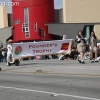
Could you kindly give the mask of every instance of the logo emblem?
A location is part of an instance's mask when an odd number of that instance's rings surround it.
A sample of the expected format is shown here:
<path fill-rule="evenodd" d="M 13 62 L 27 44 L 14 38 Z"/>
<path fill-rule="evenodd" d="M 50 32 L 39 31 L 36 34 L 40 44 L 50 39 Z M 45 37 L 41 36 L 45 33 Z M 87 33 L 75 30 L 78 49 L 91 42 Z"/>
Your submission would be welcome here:
<path fill-rule="evenodd" d="M 62 50 L 68 50 L 69 44 L 70 43 L 63 43 L 61 49 Z"/>
<path fill-rule="evenodd" d="M 22 47 L 21 46 L 17 46 L 15 49 L 15 54 L 18 55 L 22 52 Z"/>

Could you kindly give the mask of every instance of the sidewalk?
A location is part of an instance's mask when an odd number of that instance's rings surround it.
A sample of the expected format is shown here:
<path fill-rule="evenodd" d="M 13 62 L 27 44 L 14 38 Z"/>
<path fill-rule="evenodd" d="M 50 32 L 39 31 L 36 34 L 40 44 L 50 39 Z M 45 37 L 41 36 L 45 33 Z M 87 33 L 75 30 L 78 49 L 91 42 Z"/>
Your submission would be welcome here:
<path fill-rule="evenodd" d="M 100 76 L 100 62 L 98 63 L 91 63 L 90 61 L 86 61 L 85 60 L 86 64 L 80 64 L 76 61 L 71 61 L 65 60 L 67 61 L 51 60 L 31 60 L 27 61 L 21 61 L 20 66 L 16 66 L 14 65 L 10 66 L 6 66 L 6 63 L 0 63 L 0 68 L 1 66 L 2 70 L 1 72 L 11 72 L 18 73 L 27 74 L 25 73 L 29 74 L 27 73 L 32 74 L 59 74 L 74 75 L 85 75 L 96 76 Z"/>

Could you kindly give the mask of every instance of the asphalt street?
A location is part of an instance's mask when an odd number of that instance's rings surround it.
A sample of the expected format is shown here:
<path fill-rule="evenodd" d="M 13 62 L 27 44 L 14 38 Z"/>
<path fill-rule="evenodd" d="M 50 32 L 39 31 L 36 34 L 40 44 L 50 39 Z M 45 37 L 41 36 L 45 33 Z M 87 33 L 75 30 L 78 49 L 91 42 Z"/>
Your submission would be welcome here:
<path fill-rule="evenodd" d="M 79 64 L 77 61 L 63 61 L 53 60 L 37 61 L 33 60 L 35 61 L 22 61 L 20 64 L 20 66 L 15 66 L 13 65 L 9 67 L 4 63 L 0 63 L 0 67 L 2 68 L 2 71 L 0 71 L 0 100 L 100 100 L 100 63 L 97 63 L 91 64 L 90 61 L 86 61 L 86 64 L 84 65 Z"/>

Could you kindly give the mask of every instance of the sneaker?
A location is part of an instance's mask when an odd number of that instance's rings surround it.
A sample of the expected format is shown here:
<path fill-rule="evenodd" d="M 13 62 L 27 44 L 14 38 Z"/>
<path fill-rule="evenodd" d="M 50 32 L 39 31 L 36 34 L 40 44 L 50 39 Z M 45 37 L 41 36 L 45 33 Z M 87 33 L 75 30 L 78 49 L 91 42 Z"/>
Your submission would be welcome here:
<path fill-rule="evenodd" d="M 81 63 L 81 60 L 78 59 L 79 63 Z"/>
<path fill-rule="evenodd" d="M 7 67 L 9 65 L 7 62 Z"/>
<path fill-rule="evenodd" d="M 95 61 L 95 62 L 99 62 L 96 58 Z"/>
<path fill-rule="evenodd" d="M 91 63 L 94 63 L 94 60 L 91 60 Z"/>
<path fill-rule="evenodd" d="M 11 66 L 11 63 L 7 63 L 7 66 Z"/>
<path fill-rule="evenodd" d="M 86 63 L 82 60 L 81 63 L 84 64 Z"/>

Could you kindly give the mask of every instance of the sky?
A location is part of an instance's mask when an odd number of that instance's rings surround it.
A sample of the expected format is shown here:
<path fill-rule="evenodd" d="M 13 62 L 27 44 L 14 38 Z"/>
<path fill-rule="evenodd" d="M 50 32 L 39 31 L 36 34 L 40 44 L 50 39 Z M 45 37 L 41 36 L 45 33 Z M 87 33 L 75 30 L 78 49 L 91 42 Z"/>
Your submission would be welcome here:
<path fill-rule="evenodd" d="M 55 9 L 58 9 L 62 8 L 62 0 L 54 0 L 54 5 Z M 10 0 L 0 0 L 0 4 L 1 6 L 1 3 L 5 2 L 4 3 L 6 2 L 7 3 L 12 1 Z M 11 6 L 8 6 L 8 13 L 11 13 Z"/>

